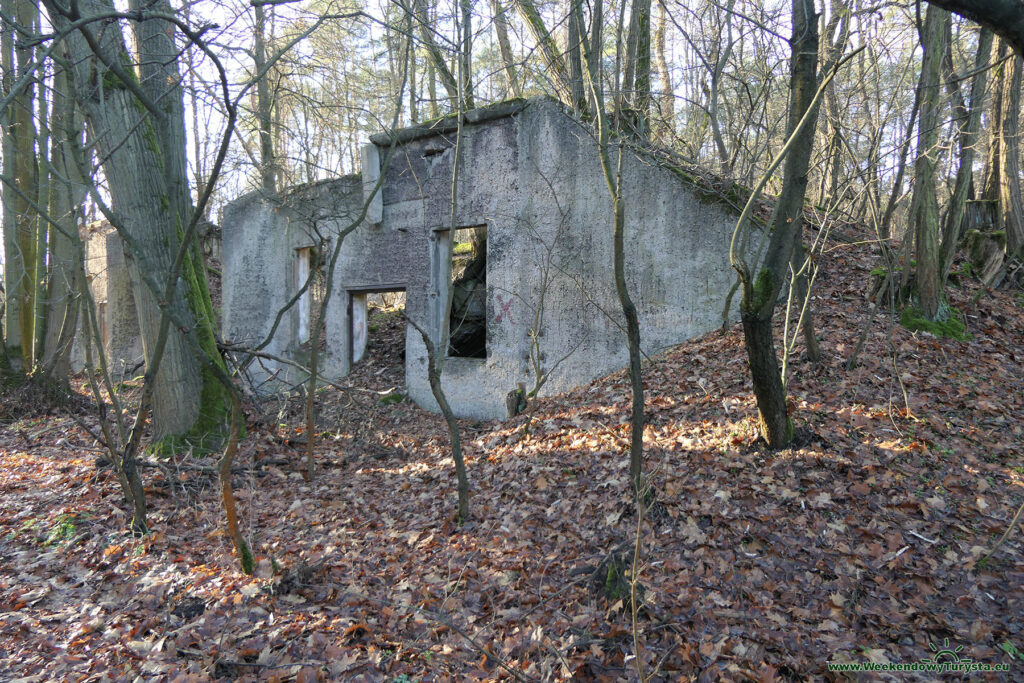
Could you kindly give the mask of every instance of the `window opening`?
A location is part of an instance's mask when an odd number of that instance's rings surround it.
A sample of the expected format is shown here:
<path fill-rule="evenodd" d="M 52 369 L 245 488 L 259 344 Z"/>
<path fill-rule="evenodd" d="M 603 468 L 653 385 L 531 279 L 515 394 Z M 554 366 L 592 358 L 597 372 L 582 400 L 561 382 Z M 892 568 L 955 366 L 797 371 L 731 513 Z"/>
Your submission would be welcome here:
<path fill-rule="evenodd" d="M 486 225 L 455 229 L 452 245 L 450 271 L 451 303 L 448 325 L 447 356 L 452 357 L 487 359 L 487 291 L 486 282 L 487 270 Z"/>

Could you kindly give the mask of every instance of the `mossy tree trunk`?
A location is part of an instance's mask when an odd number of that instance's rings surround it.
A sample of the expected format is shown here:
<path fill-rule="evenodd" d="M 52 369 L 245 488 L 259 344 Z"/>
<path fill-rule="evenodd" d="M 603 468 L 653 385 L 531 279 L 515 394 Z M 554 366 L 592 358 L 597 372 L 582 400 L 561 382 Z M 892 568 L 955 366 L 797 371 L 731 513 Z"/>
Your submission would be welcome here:
<path fill-rule="evenodd" d="M 29 83 L 13 97 L 7 113 L 7 128 L 4 149 L 4 173 L 16 186 L 18 191 L 5 189 L 5 279 L 9 345 L 19 347 L 24 372 L 31 371 L 35 358 L 35 314 L 37 294 L 38 234 L 37 216 L 29 200 L 36 200 L 38 192 L 38 169 L 35 151 L 36 131 L 34 116 L 35 88 Z M 4 41 L 11 41 L 5 48 L 5 77 L 13 81 L 15 75 L 23 74 L 32 66 L 35 47 L 12 28 L 5 26 L 5 32 L 11 31 Z M 13 16 L 17 25 L 30 33 L 38 27 L 38 9 L 35 3 L 26 0 L 4 3 L 7 17 Z"/>
<path fill-rule="evenodd" d="M 782 381 L 773 338 L 772 323 L 777 300 L 788 274 L 797 232 L 802 229 L 802 213 L 814 136 L 808 131 L 813 131 L 817 116 L 817 75 L 818 37 L 817 19 L 811 0 L 792 0 L 793 34 L 791 41 L 791 97 L 787 128 L 791 146 L 784 162 L 783 186 L 775 209 L 771 235 L 764 262 L 755 280 L 744 268 L 740 269 L 742 284 L 741 314 L 750 370 L 757 402 L 762 436 L 771 448 L 783 448 L 791 442 L 794 432 L 787 412 L 785 388 Z"/>
<path fill-rule="evenodd" d="M 178 263 L 180 236 L 193 217 L 186 172 L 183 105 L 173 24 L 165 19 L 151 17 L 135 22 L 135 43 L 139 49 L 138 72 L 121 34 L 109 24 L 80 20 L 117 14 L 112 0 L 83 0 L 69 8 L 53 0 L 43 0 L 52 24 L 60 30 L 79 20 L 79 28 L 68 35 L 65 44 L 73 70 L 71 78 L 75 96 L 93 132 L 98 157 L 102 159 L 111 205 L 108 215 L 123 241 L 139 319 L 146 361 L 146 380 L 153 383 L 153 438 L 186 437 L 206 448 L 214 444 L 208 438 L 220 439 L 229 408 L 226 391 L 191 350 L 186 335 L 205 353 L 207 362 L 222 363 L 215 344 L 213 316 L 203 270 L 196 265 L 196 254 L 191 248 Z M 137 4 L 138 13 L 172 14 L 167 0 Z M 176 322 L 161 345 L 160 330 L 165 308 Z"/>

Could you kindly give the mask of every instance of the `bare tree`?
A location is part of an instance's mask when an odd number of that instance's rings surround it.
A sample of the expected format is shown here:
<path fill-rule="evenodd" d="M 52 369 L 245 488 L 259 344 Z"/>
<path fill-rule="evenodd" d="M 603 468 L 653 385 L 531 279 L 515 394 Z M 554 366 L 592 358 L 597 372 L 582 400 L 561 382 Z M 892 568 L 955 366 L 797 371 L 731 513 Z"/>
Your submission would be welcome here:
<path fill-rule="evenodd" d="M 630 483 L 639 505 L 648 489 L 643 477 L 643 437 L 645 408 L 641 361 L 642 356 L 638 312 L 629 292 L 625 276 L 625 200 L 622 193 L 622 166 L 624 159 L 623 143 L 619 142 L 615 165 L 610 150 L 610 127 L 604 112 L 604 98 L 601 73 L 601 36 L 602 4 L 599 0 L 594 7 L 592 38 L 584 44 L 593 99 L 596 105 L 598 148 L 603 175 L 612 203 L 614 271 L 614 284 L 624 317 L 629 357 L 628 371 L 631 389 L 630 446 Z"/>
<path fill-rule="evenodd" d="M 929 320 L 935 320 L 939 315 L 942 296 L 941 269 L 939 247 L 938 202 L 936 195 L 936 180 L 939 150 L 939 108 L 941 92 L 940 70 L 943 51 L 943 41 L 950 14 L 936 7 L 928 7 L 921 30 L 921 44 L 924 52 L 920 80 L 920 116 L 918 122 L 917 160 L 915 164 L 915 180 L 911 216 L 916 244 L 917 264 L 915 274 L 915 287 L 919 295 L 922 314 Z"/>
<path fill-rule="evenodd" d="M 802 216 L 808 169 L 814 137 L 808 134 L 816 120 L 821 95 L 835 71 L 818 86 L 818 24 L 811 0 L 792 0 L 791 94 L 787 141 L 754 190 L 738 221 L 731 251 L 732 264 L 739 274 L 742 290 L 741 314 L 748 357 L 759 413 L 760 431 L 770 448 L 783 448 L 793 440 L 793 424 L 788 414 L 785 391 L 776 354 L 772 325 L 777 300 L 789 272 L 793 247 L 796 242 L 794 233 L 802 229 Z M 750 237 L 748 221 L 753 204 L 771 173 L 784 159 L 783 186 L 775 207 L 767 249 L 761 265 L 747 261 L 745 246 Z M 757 276 L 752 273 L 755 267 L 759 268 Z"/>
<path fill-rule="evenodd" d="M 984 96 L 989 71 L 986 67 L 990 57 L 994 34 L 989 29 L 982 29 L 979 34 L 977 51 L 974 63 L 974 75 L 971 79 L 969 109 L 961 114 L 959 133 L 959 163 L 953 192 L 950 198 L 943 225 L 940 263 L 943 280 L 949 272 L 959 241 L 968 195 L 974 182 L 974 174 L 973 169 L 976 145 L 982 117 Z"/>
<path fill-rule="evenodd" d="M 193 217 L 186 173 L 183 107 L 174 40 L 176 30 L 167 0 L 146 6 L 150 16 L 137 23 L 138 77 L 126 66 L 135 63 L 119 30 L 97 30 L 102 22 L 121 17 L 110 0 L 87 0 L 69 8 L 51 0 L 44 2 L 52 24 L 65 34 L 65 47 L 74 72 L 71 79 L 75 97 L 89 123 L 104 172 L 112 204 L 109 216 L 124 241 L 147 362 L 147 374 L 154 372 L 153 418 L 156 438 L 189 434 L 200 441 L 221 430 L 229 408 L 224 392 L 190 349 L 184 335 L 194 334 L 210 359 L 217 360 L 211 308 L 203 274 L 197 271 L 190 252 L 183 267 L 174 269 L 180 234 Z M 159 341 L 163 309 L 182 324 L 163 343 Z M 182 280 L 164 300 L 156 276 Z M 165 346 L 161 360 L 156 358 L 156 348 Z"/>

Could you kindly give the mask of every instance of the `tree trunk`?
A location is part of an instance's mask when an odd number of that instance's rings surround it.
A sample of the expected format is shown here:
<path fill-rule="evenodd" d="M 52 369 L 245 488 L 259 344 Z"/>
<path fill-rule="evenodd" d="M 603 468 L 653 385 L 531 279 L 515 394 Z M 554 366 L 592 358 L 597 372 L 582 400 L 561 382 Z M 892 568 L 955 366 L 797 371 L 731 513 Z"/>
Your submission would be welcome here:
<path fill-rule="evenodd" d="M 78 232 L 80 209 L 87 190 L 74 161 L 74 153 L 71 148 L 80 144 L 84 123 L 76 113 L 73 99 L 70 94 L 67 71 L 60 69 L 54 74 L 53 107 L 50 126 L 52 142 L 51 164 L 54 171 L 49 204 L 50 218 L 59 225 L 51 227 L 51 258 L 48 297 L 49 304 L 42 364 L 43 374 L 51 380 L 66 386 L 68 381 L 70 350 L 78 324 L 80 298 L 83 293 L 84 282 L 81 277 L 83 252 Z"/>
<path fill-rule="evenodd" d="M 922 314 L 929 320 L 935 320 L 939 315 L 942 298 L 942 284 L 939 247 L 938 204 L 936 193 L 936 180 L 939 151 L 939 110 L 941 91 L 940 73 L 946 22 L 950 21 L 949 13 L 930 5 L 927 9 L 921 32 L 923 55 L 919 89 L 921 93 L 914 192 L 910 220 L 916 244 L 916 259 L 915 282 Z"/>
<path fill-rule="evenodd" d="M 15 192 L 6 181 L 0 190 L 3 199 L 4 275 L 3 289 L 4 297 L 4 314 L 3 327 L 4 361 L 8 363 L 11 355 L 20 360 L 21 353 L 19 289 L 23 270 L 21 255 L 16 239 L 17 225 L 16 201 Z M 0 113 L 2 117 L 2 143 L 3 175 L 9 181 L 13 181 L 15 174 L 14 161 L 16 157 L 15 108 L 13 102 Z M 15 82 L 14 27 L 6 22 L 0 22 L 0 59 L 2 63 L 3 95 L 8 96 Z M 1 0 L 0 6 L 5 16 L 14 16 L 17 0 Z"/>
<path fill-rule="evenodd" d="M 658 118 L 656 134 L 660 142 L 666 144 L 673 138 L 675 130 L 675 101 L 674 86 L 666 52 L 666 40 L 668 12 L 663 3 L 659 1 L 657 5 L 658 10 L 655 33 L 655 53 L 660 82 L 661 96 L 657 100 Z"/>
<path fill-rule="evenodd" d="M 981 198 L 998 202 L 1001 168 L 1001 152 L 1002 136 L 1001 113 L 1003 109 L 1003 89 L 1002 85 L 1006 68 L 1005 60 L 1009 51 L 1009 46 L 1001 39 L 998 43 L 996 61 L 997 65 L 993 71 L 993 81 L 994 85 L 990 110 L 988 133 L 988 145 L 985 169 L 985 175 L 981 190 Z"/>
<path fill-rule="evenodd" d="M 726 176 L 732 175 L 733 161 L 726 146 L 719 116 L 719 98 L 721 81 L 734 45 L 734 40 L 732 34 L 732 9 L 736 0 L 729 0 L 728 5 L 723 9 L 725 26 L 724 31 L 725 39 L 723 48 L 723 30 L 719 27 L 716 43 L 718 52 L 716 60 L 711 71 L 711 82 L 708 94 L 708 104 L 707 113 L 713 138 L 719 157 L 720 172 Z"/>
<path fill-rule="evenodd" d="M 613 254 L 614 284 L 626 325 L 631 393 L 630 440 L 630 483 L 639 508 L 651 494 L 643 477 L 643 433 L 645 421 L 645 406 L 641 362 L 641 342 L 637 310 L 630 296 L 625 276 L 625 212 L 622 194 L 622 167 L 624 151 L 620 141 L 616 168 L 612 167 L 609 149 L 610 131 L 604 111 L 605 100 L 602 88 L 601 60 L 602 48 L 601 30 L 602 0 L 594 2 L 593 28 L 590 41 L 583 43 L 599 136 L 598 147 L 602 171 L 613 207 Z"/>
<path fill-rule="evenodd" d="M 419 122 L 418 105 L 419 92 L 417 86 L 417 57 L 415 49 L 411 49 L 407 51 L 408 55 L 407 63 L 408 67 L 408 81 L 409 91 L 408 102 L 409 120 L 411 125 L 415 125 Z"/>
<path fill-rule="evenodd" d="M 559 99 L 571 105 L 573 101 L 571 79 L 563 57 L 559 51 L 554 39 L 548 31 L 540 14 L 533 0 L 512 0 L 513 4 L 536 41 L 543 60 L 548 70 L 548 75 L 552 80 Z"/>
<path fill-rule="evenodd" d="M 12 99 L 12 134 L 14 139 L 13 178 L 21 192 L 13 195 L 12 204 L 14 214 L 15 238 L 19 258 L 10 264 L 17 277 L 13 289 L 8 290 L 7 298 L 17 302 L 19 336 L 24 369 L 30 372 L 35 362 L 35 339 L 37 278 L 38 218 L 28 199 L 36 199 L 38 192 L 38 169 L 35 151 L 36 133 L 34 121 L 34 88 L 31 83 Z M 16 22 L 30 32 L 37 25 L 38 10 L 34 2 L 18 0 L 16 7 Z M 18 74 L 25 74 L 33 62 L 34 50 L 28 41 L 15 40 L 15 55 Z"/>
<path fill-rule="evenodd" d="M 460 0 L 461 20 L 460 30 L 461 38 L 461 49 L 458 57 L 459 59 L 460 103 L 459 107 L 462 112 L 475 108 L 474 99 L 472 69 L 472 5 L 471 0 Z"/>
<path fill-rule="evenodd" d="M 628 132 L 640 139 L 645 139 L 648 135 L 651 80 L 651 43 L 650 20 L 651 0 L 633 0 L 630 11 L 630 22 L 627 40 L 627 50 L 623 88 L 627 90 L 625 100 L 629 105 L 630 111 L 626 124 Z"/>
<path fill-rule="evenodd" d="M 183 231 L 192 218 L 193 210 L 187 177 L 186 138 L 184 123 L 184 99 L 177 59 L 178 49 L 175 43 L 176 28 L 172 23 L 162 20 L 147 20 L 134 24 L 139 56 L 140 86 L 152 102 L 159 102 L 165 116 L 154 119 L 162 158 L 164 182 L 169 200 L 167 209 L 161 206 L 161 212 L 171 244 L 176 247 Z M 189 433 L 190 439 L 200 444 L 211 435 L 218 446 L 229 416 L 230 400 L 225 389 L 210 370 L 194 356 L 182 337 L 174 333 L 175 346 L 168 340 L 168 350 L 179 347 L 184 352 L 170 356 L 174 364 L 190 365 L 199 371 L 200 388 L 198 414 L 187 430 L 163 428 L 180 418 L 174 407 L 169 410 L 161 405 L 166 387 L 155 386 L 154 432 L 170 435 Z M 206 274 L 198 242 L 189 245 L 179 274 L 185 298 L 180 320 L 194 320 L 195 341 L 205 355 L 206 362 L 225 367 L 216 344 L 216 319 L 207 285 Z M 173 14 L 169 0 L 131 0 L 132 5 L 167 14 Z M 170 270 L 158 272 L 165 278 Z M 184 370 L 175 374 L 183 377 Z"/>
<path fill-rule="evenodd" d="M 50 301 L 47 295 L 49 277 L 47 245 L 52 243 L 51 226 L 46 215 L 50 202 L 51 182 L 50 165 L 50 116 L 46 87 L 40 87 L 36 95 L 38 111 L 39 130 L 36 149 L 36 188 L 35 203 L 42 211 L 42 215 L 36 215 L 36 237 L 35 258 L 32 271 L 34 292 L 33 329 L 33 371 L 38 373 L 44 352 L 44 346 Z"/>
<path fill-rule="evenodd" d="M 568 64 L 571 94 L 571 102 L 574 109 L 579 112 L 586 111 L 587 99 L 585 91 L 582 42 L 584 34 L 582 15 L 582 0 L 570 0 L 569 8 L 566 54 Z"/>
<path fill-rule="evenodd" d="M 430 59 L 431 71 L 430 90 L 432 105 L 432 117 L 436 116 L 436 93 L 434 81 L 434 76 L 439 77 L 453 106 L 457 106 L 459 99 L 459 84 L 446 62 L 443 54 L 435 41 L 429 19 L 429 13 L 424 0 L 414 0 L 412 5 L 414 16 L 414 20 L 418 27 L 421 39 Z"/>
<path fill-rule="evenodd" d="M 636 111 L 634 130 L 641 139 L 647 139 L 649 132 L 649 124 L 651 96 L 651 0 L 634 0 L 632 12 L 637 14 L 636 30 L 635 74 L 633 84 L 633 106 Z"/>
<path fill-rule="evenodd" d="M 624 245 L 625 224 L 624 207 L 621 194 L 621 174 L 616 183 L 613 204 L 614 223 L 613 230 L 615 287 L 626 323 L 627 341 L 629 356 L 629 374 L 631 390 L 630 451 L 630 479 L 636 496 L 643 495 L 645 486 L 642 473 L 643 443 L 643 432 L 645 420 L 645 406 L 641 364 L 641 342 L 637 309 L 630 296 L 625 278 Z M 620 146 L 619 151 L 619 163 L 624 152 Z"/>
<path fill-rule="evenodd" d="M 501 0 L 490 0 L 494 26 L 501 57 L 506 87 L 506 96 L 522 97 L 522 90 L 517 77 L 515 61 L 508 34 L 508 20 Z"/>
<path fill-rule="evenodd" d="M 764 263 L 756 280 L 752 282 L 749 276 L 744 279 L 741 311 L 744 333 L 762 435 L 771 449 L 785 448 L 792 440 L 793 430 L 788 414 L 785 393 L 774 346 L 772 323 L 776 302 L 789 270 L 796 232 L 802 230 L 802 209 L 808 180 L 807 176 L 814 138 L 812 134 L 817 117 L 818 106 L 815 100 L 817 85 L 818 25 L 810 0 L 793 0 L 793 36 L 791 40 L 791 97 L 787 128 L 787 138 L 792 138 L 801 121 L 805 120 L 803 132 L 795 138 L 784 163 L 783 184 L 775 210 L 772 232 Z"/>
<path fill-rule="evenodd" d="M 880 238 L 887 241 L 892 235 L 892 222 L 902 190 L 907 164 L 907 159 L 913 136 L 914 127 L 920 110 L 921 90 L 919 86 L 915 91 L 915 98 L 908 118 L 906 130 L 900 150 L 900 155 L 893 184 L 879 228 Z"/>
<path fill-rule="evenodd" d="M 276 161 L 273 140 L 272 112 L 273 104 L 269 90 L 268 75 L 266 71 L 266 21 L 263 4 L 258 3 L 254 5 L 255 19 L 254 52 L 254 66 L 259 79 L 256 86 L 257 94 L 257 108 L 256 115 L 259 133 L 260 147 L 260 174 L 262 191 L 269 196 L 275 196 L 277 187 Z"/>
<path fill-rule="evenodd" d="M 125 66 L 133 63 L 119 32 L 108 27 L 99 34 L 99 24 L 85 23 L 65 40 L 73 70 L 71 78 L 76 98 L 92 130 L 98 156 L 102 161 L 112 205 L 112 219 L 124 244 L 147 364 L 147 381 L 154 381 L 153 426 L 154 439 L 192 433 L 199 438 L 221 429 L 227 407 L 222 388 L 204 372 L 183 335 L 197 335 L 197 342 L 214 362 L 218 361 L 212 327 L 213 316 L 203 272 L 195 270 L 191 258 L 186 258 L 169 301 L 164 300 L 165 278 L 171 278 L 181 232 L 190 220 L 191 206 L 185 170 L 183 107 L 172 28 L 166 21 L 149 19 L 137 23 L 136 40 L 140 50 L 139 79 Z M 57 0 L 44 0 L 52 25 L 64 30 L 71 21 L 115 12 L 112 0 L 83 0 L 67 15 Z M 162 355 L 156 354 L 162 311 L 166 306 L 180 331 L 169 333 Z M 146 4 L 146 9 L 169 13 L 166 0 Z"/>
<path fill-rule="evenodd" d="M 758 410 L 759 429 L 762 436 L 771 448 L 783 448 L 792 441 L 793 429 L 786 403 L 786 395 L 782 380 L 775 348 L 771 317 L 766 318 L 745 310 L 742 313 L 742 323 L 748 358 Z"/>
<path fill-rule="evenodd" d="M 960 153 L 959 164 L 953 192 L 949 202 L 942 234 L 941 249 L 941 276 L 944 283 L 950 268 L 960 240 L 961 230 L 969 191 L 972 184 L 975 153 L 983 108 L 983 100 L 987 82 L 988 71 L 985 67 L 990 57 L 993 40 L 992 32 L 983 28 L 979 35 L 977 51 L 974 63 L 975 74 L 971 80 L 970 103 L 965 118 L 961 121 L 959 145 Z"/>
<path fill-rule="evenodd" d="M 1002 87 L 1002 108 L 1000 116 L 1001 125 L 999 198 L 1002 217 L 1002 226 L 1005 231 L 1007 255 L 1011 257 L 1019 255 L 1024 242 L 1024 201 L 1022 197 L 1020 175 L 1019 119 L 1020 113 L 1020 93 L 1022 85 L 1022 58 L 1016 55 L 1005 66 Z"/>
<path fill-rule="evenodd" d="M 449 434 L 452 454 L 457 480 L 457 515 L 460 523 L 467 521 L 469 517 L 469 488 L 467 471 L 461 447 L 461 441 L 457 421 L 442 389 L 440 363 L 444 361 L 439 359 L 439 348 L 433 344 L 423 329 L 419 329 L 426 347 L 428 356 L 428 381 L 434 396 L 445 420 Z"/>

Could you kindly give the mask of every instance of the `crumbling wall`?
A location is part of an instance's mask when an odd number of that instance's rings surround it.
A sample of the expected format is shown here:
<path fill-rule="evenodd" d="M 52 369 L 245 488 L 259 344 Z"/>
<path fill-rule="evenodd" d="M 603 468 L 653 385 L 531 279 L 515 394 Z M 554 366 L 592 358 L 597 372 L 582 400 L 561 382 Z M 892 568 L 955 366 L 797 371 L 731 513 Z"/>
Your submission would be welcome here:
<path fill-rule="evenodd" d="M 364 175 L 305 186 L 274 202 L 254 193 L 226 207 L 223 227 L 225 338 L 252 346 L 268 336 L 277 314 L 296 291 L 294 250 L 314 241 L 316 232 L 330 240 L 367 204 L 366 220 L 344 240 L 336 270 L 333 296 L 327 319 L 328 345 L 322 366 L 329 379 L 347 374 L 353 354 L 352 339 L 366 339 L 359 329 L 367 292 L 405 289 L 407 315 L 423 327 L 439 349 L 446 350 L 452 229 L 486 226 L 486 358 L 445 358 L 442 381 L 453 410 L 461 417 L 492 418 L 505 415 L 505 394 L 521 380 L 532 386 L 537 364 L 549 377 L 544 391 L 561 392 L 625 366 L 627 354 L 622 318 L 613 283 L 612 210 L 592 132 L 551 100 L 511 102 L 467 113 L 461 123 L 452 118 L 374 138 L 363 154 Z M 626 223 L 627 279 L 640 316 L 644 350 L 649 354 L 716 328 L 733 276 L 727 257 L 735 216 L 730 207 L 701 201 L 693 188 L 673 172 L 627 150 L 622 165 Z M 418 332 L 409 327 L 406 338 L 407 393 L 421 406 L 437 409 L 427 379 L 426 349 Z M 266 352 L 284 358 L 302 359 L 302 350 L 296 342 L 298 313 L 286 312 Z M 285 364 L 267 362 L 263 374 L 293 381 L 302 377 Z M 391 165 L 382 167 L 391 142 L 398 144 Z M 379 178 L 382 190 L 373 202 L 366 198 Z"/>
<path fill-rule="evenodd" d="M 562 392 L 625 366 L 627 359 L 623 322 L 613 280 L 612 207 L 600 165 L 597 145 L 589 129 L 564 113 L 560 105 L 546 100 L 531 100 L 499 118 L 466 123 L 462 129 L 461 158 L 457 166 L 455 226 L 487 225 L 487 266 L 488 358 L 480 359 L 448 358 L 441 378 L 454 412 L 464 417 L 493 418 L 505 414 L 505 394 L 520 380 L 532 387 L 536 360 L 549 378 L 544 391 Z M 644 350 L 650 354 L 716 328 L 733 276 L 727 254 L 736 214 L 722 204 L 701 202 L 691 187 L 673 173 L 627 151 L 623 163 L 623 191 L 625 202 L 627 279 L 640 316 Z M 455 131 L 442 134 L 402 140 L 402 153 L 388 175 L 384 200 L 384 222 L 435 223 L 448 227 L 454 169 Z M 421 405 L 436 408 L 427 382 L 425 349 L 419 337 L 407 338 L 407 375 L 409 395 Z M 436 340 L 441 338 L 443 279 L 435 272 L 427 289 L 429 296 L 406 309 L 427 323 Z"/>

